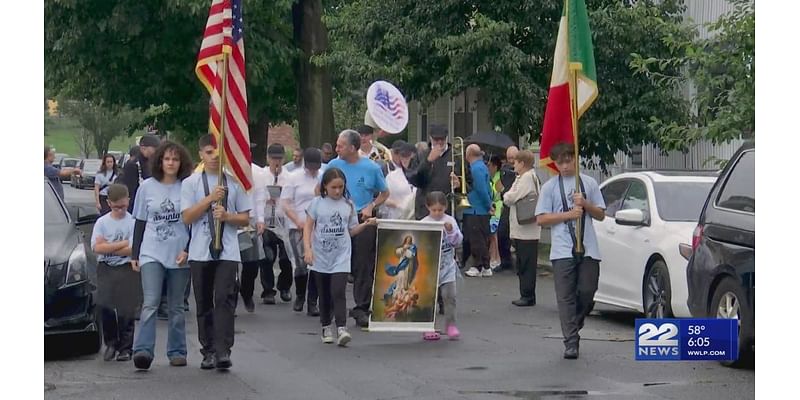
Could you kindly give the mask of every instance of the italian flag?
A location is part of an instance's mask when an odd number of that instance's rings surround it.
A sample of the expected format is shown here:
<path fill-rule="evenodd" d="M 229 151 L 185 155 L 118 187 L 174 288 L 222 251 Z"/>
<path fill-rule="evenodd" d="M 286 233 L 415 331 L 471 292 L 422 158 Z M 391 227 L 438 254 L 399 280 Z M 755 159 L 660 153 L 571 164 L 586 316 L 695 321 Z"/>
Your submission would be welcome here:
<path fill-rule="evenodd" d="M 546 107 L 540 144 L 540 165 L 548 167 L 552 172 L 559 173 L 549 156 L 550 148 L 559 142 L 578 143 L 577 121 L 596 99 L 598 94 L 596 73 L 591 36 L 586 7 L 584 0 L 565 0 L 559 27 L 554 56 L 554 64 Z M 571 75 L 573 70 L 577 72 L 573 80 Z"/>

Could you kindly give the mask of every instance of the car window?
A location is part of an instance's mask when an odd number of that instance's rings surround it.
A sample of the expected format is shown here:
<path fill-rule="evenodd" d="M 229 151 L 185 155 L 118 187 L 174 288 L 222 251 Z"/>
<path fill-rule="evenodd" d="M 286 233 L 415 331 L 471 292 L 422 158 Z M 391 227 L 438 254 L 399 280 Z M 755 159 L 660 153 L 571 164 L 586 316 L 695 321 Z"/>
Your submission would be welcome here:
<path fill-rule="evenodd" d="M 619 180 L 606 185 L 601 191 L 606 207 L 605 212 L 607 216 L 614 217 L 614 214 L 619 210 L 622 203 L 625 192 L 631 182 L 628 180 Z"/>
<path fill-rule="evenodd" d="M 714 182 L 658 182 L 654 183 L 655 197 L 658 213 L 661 219 L 665 221 L 674 221 L 697 222 L 712 186 Z"/>
<path fill-rule="evenodd" d="M 68 223 L 68 218 L 58 199 L 56 194 L 49 184 L 45 181 L 44 188 L 44 224 L 61 224 Z"/>
<path fill-rule="evenodd" d="M 646 216 L 649 214 L 649 205 L 646 185 L 641 180 L 633 180 L 628 188 L 621 210 L 632 209 L 638 209 L 643 211 Z"/>
<path fill-rule="evenodd" d="M 755 213 L 755 189 L 754 182 L 755 158 L 753 150 L 744 153 L 733 167 L 726 182 L 717 200 L 717 206 L 720 207 L 751 213 Z"/>

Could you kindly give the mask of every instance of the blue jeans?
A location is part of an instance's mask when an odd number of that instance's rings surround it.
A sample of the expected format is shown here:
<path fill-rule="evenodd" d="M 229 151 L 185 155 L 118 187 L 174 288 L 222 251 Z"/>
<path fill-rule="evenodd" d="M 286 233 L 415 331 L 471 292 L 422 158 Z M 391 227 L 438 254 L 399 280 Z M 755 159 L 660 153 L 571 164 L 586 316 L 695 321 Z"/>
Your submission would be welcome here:
<path fill-rule="evenodd" d="M 178 356 L 186 357 L 187 353 L 185 328 L 184 295 L 190 276 L 190 271 L 188 267 L 183 267 L 175 269 L 169 269 L 156 262 L 150 262 L 141 266 L 141 277 L 143 293 L 143 304 L 138 328 L 133 348 L 134 353 L 144 351 L 154 356 L 156 333 L 156 314 L 161 298 L 162 284 L 166 284 L 169 320 L 167 347 L 167 355 L 169 359 Z"/>

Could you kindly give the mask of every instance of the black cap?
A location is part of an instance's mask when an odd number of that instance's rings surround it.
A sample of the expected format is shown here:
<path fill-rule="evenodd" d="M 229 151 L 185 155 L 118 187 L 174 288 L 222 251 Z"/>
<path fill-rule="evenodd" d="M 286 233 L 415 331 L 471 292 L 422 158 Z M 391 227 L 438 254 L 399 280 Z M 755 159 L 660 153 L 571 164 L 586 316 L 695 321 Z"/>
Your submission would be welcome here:
<path fill-rule="evenodd" d="M 417 149 L 415 145 L 410 143 L 404 143 L 402 147 L 399 150 L 399 154 L 402 156 L 410 156 L 416 154 L 417 154 Z"/>
<path fill-rule="evenodd" d="M 316 148 L 311 147 L 304 149 L 303 154 L 304 164 L 306 168 L 317 169 L 321 166 L 322 160 L 322 155 L 320 150 Z"/>
<path fill-rule="evenodd" d="M 361 135 L 371 135 L 374 133 L 374 129 L 370 126 L 366 125 L 361 125 L 356 128 L 356 131 Z"/>
<path fill-rule="evenodd" d="M 443 125 L 437 124 L 433 124 L 428 127 L 428 135 L 432 138 L 445 138 L 449 135 L 448 134 L 447 128 Z"/>
<path fill-rule="evenodd" d="M 152 134 L 146 134 L 141 137 L 139 141 L 139 146 L 142 147 L 157 147 L 161 144 L 161 140 L 156 136 Z"/>
<path fill-rule="evenodd" d="M 270 144 L 267 150 L 267 156 L 270 158 L 281 158 L 285 157 L 285 151 L 284 146 L 278 143 Z"/>

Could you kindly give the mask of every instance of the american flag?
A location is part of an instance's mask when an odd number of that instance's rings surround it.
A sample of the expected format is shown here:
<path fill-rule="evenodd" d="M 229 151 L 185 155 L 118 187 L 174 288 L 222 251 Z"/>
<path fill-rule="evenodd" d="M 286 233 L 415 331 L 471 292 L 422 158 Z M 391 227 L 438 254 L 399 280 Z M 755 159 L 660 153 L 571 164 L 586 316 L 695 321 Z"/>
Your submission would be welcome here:
<path fill-rule="evenodd" d="M 222 96 L 225 95 L 225 110 L 224 139 L 225 164 L 237 179 L 244 189 L 248 191 L 253 187 L 247 105 L 245 78 L 245 56 L 243 34 L 242 0 L 212 0 L 208 19 L 196 66 L 196 75 L 210 93 L 210 118 L 209 129 L 218 141 L 221 126 L 222 104 Z M 227 93 L 223 93 L 223 61 L 225 52 L 229 54 L 229 60 L 227 78 Z"/>
<path fill-rule="evenodd" d="M 391 97 L 388 91 L 382 87 L 378 87 L 376 91 L 375 98 L 376 101 L 380 107 L 392 114 L 395 119 L 402 119 L 405 111 L 401 102 L 400 99 Z"/>

